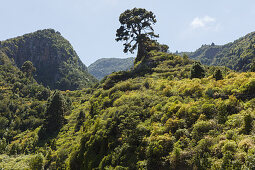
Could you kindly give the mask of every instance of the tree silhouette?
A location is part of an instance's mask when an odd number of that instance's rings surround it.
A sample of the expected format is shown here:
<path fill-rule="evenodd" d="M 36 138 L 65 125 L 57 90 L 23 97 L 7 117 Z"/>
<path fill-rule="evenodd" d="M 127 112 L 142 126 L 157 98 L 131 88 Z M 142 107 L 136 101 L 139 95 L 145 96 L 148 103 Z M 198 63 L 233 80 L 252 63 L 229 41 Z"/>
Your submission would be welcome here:
<path fill-rule="evenodd" d="M 192 65 L 191 70 L 191 78 L 203 78 L 205 75 L 205 70 L 203 66 L 202 66 L 200 62 L 196 62 Z"/>
<path fill-rule="evenodd" d="M 116 41 L 125 41 L 124 46 L 124 53 L 131 52 L 132 54 L 134 50 L 138 48 L 137 57 L 135 61 L 136 62 L 140 61 L 141 59 L 145 54 L 145 42 L 153 38 L 155 38 L 159 36 L 154 34 L 154 30 L 151 25 L 157 22 L 155 18 L 155 16 L 151 11 L 147 11 L 146 9 L 139 8 L 135 8 L 131 10 L 127 10 L 121 14 L 119 18 L 119 23 L 120 21 L 121 25 L 119 29 L 117 29 L 116 36 Z"/>
<path fill-rule="evenodd" d="M 220 69 L 217 69 L 214 73 L 213 77 L 217 80 L 222 80 L 223 78 L 223 77 L 222 73 Z"/>
<path fill-rule="evenodd" d="M 64 97 L 60 92 L 61 91 L 55 91 L 48 101 L 47 105 L 47 109 L 45 115 L 46 118 L 45 119 L 43 126 L 41 130 L 40 136 L 43 138 L 45 138 L 44 136 L 52 135 L 53 134 L 59 130 L 65 123 L 66 120 L 65 120 L 64 116 L 67 111 L 67 106 L 66 101 Z"/>

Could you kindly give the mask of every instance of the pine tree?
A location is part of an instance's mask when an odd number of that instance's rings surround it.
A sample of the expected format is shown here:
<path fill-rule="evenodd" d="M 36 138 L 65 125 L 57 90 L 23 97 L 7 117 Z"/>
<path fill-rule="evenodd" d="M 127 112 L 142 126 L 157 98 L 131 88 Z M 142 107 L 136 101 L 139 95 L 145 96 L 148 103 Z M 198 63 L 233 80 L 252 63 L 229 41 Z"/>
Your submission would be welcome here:
<path fill-rule="evenodd" d="M 192 65 L 191 70 L 191 78 L 203 78 L 205 75 L 205 70 L 203 66 L 202 66 L 200 62 L 196 62 Z"/>
<path fill-rule="evenodd" d="M 55 91 L 54 93 L 48 101 L 47 108 L 45 116 L 46 118 L 44 122 L 43 126 L 41 130 L 41 135 L 50 135 L 56 132 L 64 125 L 66 120 L 65 120 L 64 116 L 67 111 L 66 101 L 64 97 L 60 92 L 61 91 Z"/>
<path fill-rule="evenodd" d="M 253 119 L 251 115 L 250 114 L 246 114 L 244 117 L 244 133 L 248 135 L 252 129 L 252 125 Z"/>
<path fill-rule="evenodd" d="M 217 80 L 222 80 L 223 78 L 223 77 L 222 73 L 220 69 L 217 69 L 214 73 L 213 77 Z"/>

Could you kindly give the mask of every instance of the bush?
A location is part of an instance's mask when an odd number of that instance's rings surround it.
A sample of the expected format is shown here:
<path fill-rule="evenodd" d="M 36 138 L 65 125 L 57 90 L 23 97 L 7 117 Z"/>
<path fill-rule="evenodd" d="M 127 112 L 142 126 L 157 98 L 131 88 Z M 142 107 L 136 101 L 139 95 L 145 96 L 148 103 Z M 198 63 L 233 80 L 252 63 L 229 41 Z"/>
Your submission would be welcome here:
<path fill-rule="evenodd" d="M 255 79 L 251 79 L 250 81 L 243 86 L 241 87 L 241 91 L 245 93 L 246 94 L 254 94 L 255 92 Z"/>
<path fill-rule="evenodd" d="M 232 140 L 228 140 L 224 145 L 222 148 L 222 153 L 229 152 L 227 151 L 231 152 L 235 152 L 237 148 L 237 146 L 236 142 Z"/>
<path fill-rule="evenodd" d="M 213 116 L 213 115 L 217 114 L 217 110 L 214 104 L 212 104 L 206 103 L 202 105 L 202 113 L 204 113 L 205 114 L 207 118 L 212 118 Z"/>
<path fill-rule="evenodd" d="M 210 130 L 214 129 L 214 122 L 210 121 L 198 121 L 197 123 L 193 125 L 193 129 L 191 133 L 194 139 L 199 140 L 203 137 L 203 135 L 207 133 Z"/>
<path fill-rule="evenodd" d="M 42 170 L 44 166 L 44 156 L 40 153 L 36 155 L 32 158 L 31 159 L 29 163 L 29 167 L 34 170 Z"/>

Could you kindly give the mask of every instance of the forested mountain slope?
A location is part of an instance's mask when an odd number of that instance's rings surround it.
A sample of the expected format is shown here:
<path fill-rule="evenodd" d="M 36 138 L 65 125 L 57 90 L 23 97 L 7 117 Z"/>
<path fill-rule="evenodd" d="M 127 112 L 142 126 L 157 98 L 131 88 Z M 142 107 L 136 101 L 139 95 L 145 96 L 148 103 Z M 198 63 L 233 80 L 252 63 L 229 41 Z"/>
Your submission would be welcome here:
<path fill-rule="evenodd" d="M 87 87 L 96 82 L 96 79 L 88 73 L 87 67 L 83 64 L 71 45 L 60 33 L 52 29 L 45 29 L 21 36 L 3 41 L 0 42 L 0 51 L 6 55 L 11 59 L 13 59 L 16 65 L 20 68 L 23 64 L 27 60 L 31 61 L 36 68 L 36 72 L 34 76 L 37 81 L 45 86 L 48 86 L 53 89 L 57 89 L 66 90 L 66 89 L 73 90 L 80 88 Z"/>
<path fill-rule="evenodd" d="M 241 38 L 233 42 L 229 43 L 225 45 L 216 45 L 213 43 L 210 45 L 204 45 L 200 48 L 194 52 L 188 54 L 190 58 L 194 59 L 199 60 L 204 64 L 209 65 L 213 65 L 226 66 L 237 71 L 247 71 L 253 67 L 253 62 L 255 55 L 255 32 L 252 32 Z"/>
<path fill-rule="evenodd" d="M 124 58 L 126 59 L 118 58 L 103 58 L 96 61 L 89 66 L 88 65 L 88 70 L 90 74 L 91 74 L 99 80 L 100 80 L 106 76 L 114 72 L 120 71 L 124 71 L 128 70 L 132 68 L 134 64 L 134 58 L 132 57 L 128 58 Z"/>
<path fill-rule="evenodd" d="M 254 133 L 253 121 L 254 117 L 254 87 L 255 74 L 251 72 L 245 73 L 235 73 L 226 68 L 201 66 L 204 77 L 190 79 L 192 71 L 197 63 L 187 58 L 167 53 L 155 51 L 150 51 L 146 57 L 130 71 L 125 71 L 114 73 L 106 77 L 98 87 L 81 90 L 61 92 L 66 101 L 72 101 L 69 111 L 64 114 L 64 122 L 60 129 L 51 135 L 47 134 L 42 139 L 40 133 L 44 126 L 43 122 L 33 125 L 34 121 L 20 127 L 18 119 L 24 120 L 39 116 L 38 120 L 43 119 L 47 122 L 46 116 L 52 106 L 53 101 L 52 97 L 46 102 L 35 97 L 24 98 L 24 110 L 20 105 L 14 114 L 16 123 L 9 122 L 15 129 L 20 129 L 19 133 L 12 133 L 1 139 L 1 157 L 0 167 L 15 168 L 30 168 L 41 167 L 52 169 L 91 169 L 95 168 L 104 169 L 120 168 L 125 169 L 226 169 L 252 168 L 255 157 L 254 145 L 255 141 L 253 137 Z M 213 76 L 215 70 L 221 70 L 223 76 L 221 80 L 216 80 Z M 9 94 L 22 96 L 23 92 L 10 90 Z M 57 105 L 56 108 L 69 104 L 60 96 L 61 105 Z M 2 131 L 4 136 L 9 131 L 3 126 Z M 26 111 L 23 117 L 18 116 L 21 110 Z M 2 118 L 8 127 L 8 118 Z M 14 107 L 8 105 L 7 110 Z M 42 105 L 41 115 L 39 109 Z M 8 89 L 14 89 L 11 85 Z M 37 116 L 27 116 L 33 114 Z"/>
<path fill-rule="evenodd" d="M 129 25 L 125 28 L 124 23 L 133 24 L 139 28 L 151 26 L 147 21 L 156 22 L 155 16 L 152 12 L 139 8 L 124 11 L 120 16 L 121 25 L 117 32 L 118 40 L 124 39 L 124 52 L 138 50 L 133 69 L 112 73 L 90 88 L 75 90 L 52 91 L 37 83 L 33 76 L 33 69 L 31 62 L 19 61 L 13 53 L 18 54 L 29 53 L 30 47 L 26 53 L 18 45 L 28 41 L 22 38 L 12 39 L 1 44 L 0 57 L 0 169 L 83 169 L 87 170 L 96 169 L 130 169 L 165 170 L 172 169 L 176 170 L 195 169 L 255 169 L 255 129 L 254 125 L 255 113 L 255 72 L 236 72 L 224 66 L 207 66 L 190 58 L 186 55 L 181 56 L 167 52 L 168 46 L 159 44 L 155 39 L 149 39 L 158 36 L 152 32 L 137 34 L 140 40 L 132 46 L 125 41 L 130 37 L 138 40 L 134 35 L 128 36 L 134 29 Z M 76 61 L 67 59 L 60 68 L 68 69 L 70 65 L 77 69 L 78 58 L 72 55 Z M 52 35 L 61 36 L 52 30 L 38 31 L 39 36 Z M 239 44 L 246 47 L 245 41 L 248 37 L 238 40 Z M 36 67 L 37 58 L 29 57 Z M 71 55 L 71 49 L 67 48 L 63 53 L 69 52 Z M 14 60 L 21 69 L 13 65 Z M 142 25 L 138 20 L 145 20 Z M 60 58 L 66 58 L 62 54 Z M 41 56 L 37 61 L 41 62 Z M 52 61 L 58 61 L 58 57 Z"/>
<path fill-rule="evenodd" d="M 232 169 L 253 168 L 254 151 L 253 147 L 255 142 L 253 137 L 254 131 L 253 125 L 254 113 L 252 104 L 255 96 L 250 94 L 254 91 L 255 73 L 235 73 L 225 68 L 205 67 L 206 73 L 204 78 L 199 78 L 190 79 L 190 71 L 194 67 L 193 61 L 171 54 L 152 51 L 143 62 L 135 67 L 133 71 L 115 73 L 108 76 L 98 88 L 92 93 L 92 97 L 88 100 L 85 109 L 87 114 L 84 124 L 84 134 L 80 143 L 80 147 L 70 156 L 70 169 L 91 169 L 95 168 L 104 169 L 118 168 L 127 169 Z M 223 74 L 223 80 L 216 80 L 212 74 L 216 69 L 221 69 Z"/>

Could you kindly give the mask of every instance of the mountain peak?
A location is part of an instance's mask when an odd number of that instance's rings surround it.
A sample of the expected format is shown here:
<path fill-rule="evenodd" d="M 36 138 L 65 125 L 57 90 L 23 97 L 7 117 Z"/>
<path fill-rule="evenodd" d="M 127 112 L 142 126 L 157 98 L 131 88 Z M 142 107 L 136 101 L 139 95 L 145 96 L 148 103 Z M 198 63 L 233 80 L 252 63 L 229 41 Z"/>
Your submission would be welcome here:
<path fill-rule="evenodd" d="M 35 74 L 35 79 L 40 83 L 51 88 L 64 90 L 68 89 L 73 90 L 79 88 L 86 87 L 97 81 L 87 72 L 87 68 L 82 62 L 70 43 L 59 32 L 52 29 L 45 29 L 43 30 L 38 30 L 38 31 L 14 38 L 9 39 L 1 42 L 0 50 L 4 52 L 8 57 L 14 60 L 16 65 L 20 68 L 24 62 L 28 60 L 31 61 L 37 70 Z"/>

